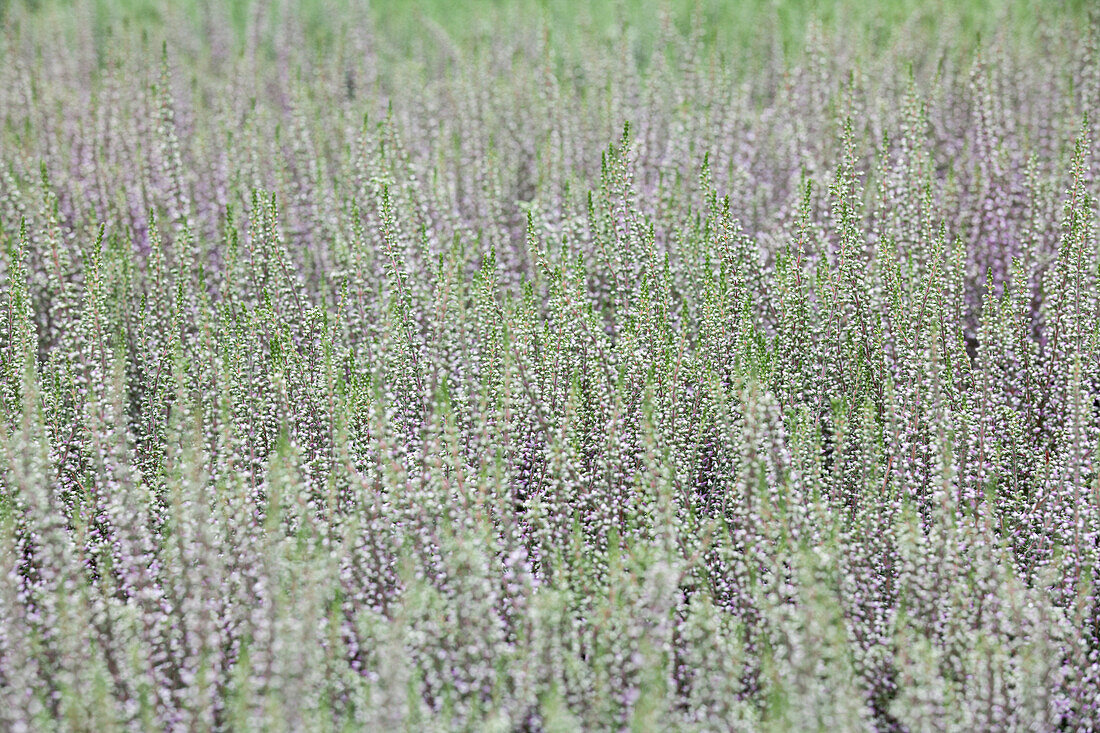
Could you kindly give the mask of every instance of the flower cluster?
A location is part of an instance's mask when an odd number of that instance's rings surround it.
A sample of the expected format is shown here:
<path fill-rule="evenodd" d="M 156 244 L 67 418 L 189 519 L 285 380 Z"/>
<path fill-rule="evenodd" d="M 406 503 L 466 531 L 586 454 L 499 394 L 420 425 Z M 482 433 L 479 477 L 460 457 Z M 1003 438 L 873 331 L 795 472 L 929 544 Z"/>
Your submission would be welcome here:
<path fill-rule="evenodd" d="M 1100 24 L 1053 12 L 1029 42 L 1007 16 L 975 46 L 960 15 L 902 25 L 894 33 L 815 22 L 786 53 L 780 27 L 766 28 L 743 64 L 696 20 L 665 14 L 651 33 L 568 33 L 549 16 L 513 17 L 489 34 L 457 34 L 429 19 L 416 29 L 339 2 L 325 19 L 308 2 L 250 3 L 238 18 L 206 2 L 123 21 L 94 2 L 0 4 L 0 729 L 9 730 L 1100 730 L 1100 243 L 1098 239 Z"/>

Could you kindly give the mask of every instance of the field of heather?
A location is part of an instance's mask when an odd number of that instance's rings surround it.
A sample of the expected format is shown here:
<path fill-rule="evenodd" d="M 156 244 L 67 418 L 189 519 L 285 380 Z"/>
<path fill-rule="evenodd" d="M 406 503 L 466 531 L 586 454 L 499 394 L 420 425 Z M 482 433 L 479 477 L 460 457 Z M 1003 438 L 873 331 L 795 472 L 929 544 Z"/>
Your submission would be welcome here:
<path fill-rule="evenodd" d="M 1100 731 L 1100 15 L 1089 0 L 894 0 L 873 5 L 853 0 L 529 0 L 452 3 L 441 0 L 0 0 L 0 731 Z"/>

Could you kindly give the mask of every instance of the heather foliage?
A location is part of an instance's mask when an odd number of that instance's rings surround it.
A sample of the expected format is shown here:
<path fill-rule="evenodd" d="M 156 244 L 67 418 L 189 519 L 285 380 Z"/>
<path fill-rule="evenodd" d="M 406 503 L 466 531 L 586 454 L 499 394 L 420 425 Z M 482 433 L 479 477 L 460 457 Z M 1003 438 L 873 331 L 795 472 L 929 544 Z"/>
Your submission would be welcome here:
<path fill-rule="evenodd" d="M 837 22 L 760 26 L 749 54 L 727 48 L 703 11 L 568 29 L 561 15 L 487 10 L 495 32 L 462 34 L 426 15 L 412 25 L 338 4 L 303 3 L 251 3 L 223 16 L 212 2 L 139 14 L 108 2 L 7 4 L 0 49 L 0 728 L 7 730 L 1087 730 L 1100 729 L 1100 255 L 1097 233 L 1100 26 L 1063 7 L 1025 38 L 1009 8 L 968 20 L 943 6 L 890 27 Z"/>

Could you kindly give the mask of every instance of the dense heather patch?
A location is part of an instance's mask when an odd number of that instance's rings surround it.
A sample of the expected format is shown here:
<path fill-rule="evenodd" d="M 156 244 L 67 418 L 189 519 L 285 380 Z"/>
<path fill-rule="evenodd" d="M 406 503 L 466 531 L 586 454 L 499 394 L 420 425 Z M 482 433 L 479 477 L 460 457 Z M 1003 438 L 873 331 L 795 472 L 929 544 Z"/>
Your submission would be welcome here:
<path fill-rule="evenodd" d="M 405 57 L 364 16 L 340 15 L 321 49 L 295 17 L 255 2 L 241 39 L 216 18 L 103 30 L 80 2 L 65 16 L 10 7 L 0 48 L 0 729 L 478 730 L 1100 730 L 1100 330 L 1097 149 L 1091 113 L 1100 112 L 1099 29 L 1050 17 L 1037 51 L 1002 32 L 965 51 L 912 34 L 879 51 L 811 27 L 805 53 L 764 58 L 747 73 L 694 30 L 664 23 L 658 54 L 642 59 L 624 34 L 565 53 L 535 19 L 486 42 L 458 43 L 426 23 L 427 44 Z"/>

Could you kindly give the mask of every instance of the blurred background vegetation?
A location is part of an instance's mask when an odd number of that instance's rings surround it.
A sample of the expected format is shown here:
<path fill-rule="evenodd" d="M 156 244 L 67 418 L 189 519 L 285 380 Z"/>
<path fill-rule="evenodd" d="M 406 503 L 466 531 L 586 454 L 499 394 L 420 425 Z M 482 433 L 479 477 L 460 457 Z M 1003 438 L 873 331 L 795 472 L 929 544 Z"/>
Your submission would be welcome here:
<path fill-rule="evenodd" d="M 668 34 L 689 35 L 730 63 L 739 62 L 750 72 L 755 60 L 780 54 L 789 60 L 804 53 L 813 33 L 846 38 L 862 57 L 893 50 L 898 43 L 912 44 L 923 56 L 947 46 L 965 54 L 984 37 L 1005 34 L 1024 47 L 1058 42 L 1048 34 L 1051 27 L 1081 26 L 1100 8 L 1094 0 L 888 0 L 870 3 L 863 0 L 623 0 L 590 3 L 576 0 L 478 0 L 470 3 L 447 0 L 243 0 L 228 2 L 211 0 L 0 0 L 0 15 L 7 31 L 15 30 L 29 14 L 48 15 L 58 27 L 91 30 L 100 43 L 119 33 L 134 32 L 156 35 L 163 29 L 191 25 L 188 30 L 229 29 L 239 48 L 265 34 L 254 22 L 258 17 L 270 29 L 279 18 L 294 14 L 307 44 L 319 51 L 339 43 L 343 29 L 362 23 L 372 23 L 382 52 L 429 59 L 451 47 L 476 50 L 497 34 L 537 28 L 562 60 L 594 44 L 610 44 L 632 54 L 644 68 Z M 1048 20 L 1038 32 L 1037 16 Z"/>

